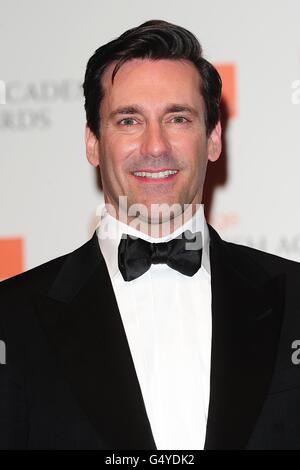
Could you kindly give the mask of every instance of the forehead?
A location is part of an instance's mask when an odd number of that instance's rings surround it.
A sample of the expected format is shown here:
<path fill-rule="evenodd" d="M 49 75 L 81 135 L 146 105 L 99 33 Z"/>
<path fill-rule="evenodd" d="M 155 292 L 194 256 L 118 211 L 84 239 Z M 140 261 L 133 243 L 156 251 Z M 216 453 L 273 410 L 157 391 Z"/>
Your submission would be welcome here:
<path fill-rule="evenodd" d="M 122 104 L 127 104 L 128 100 L 152 103 L 166 101 L 177 101 L 188 102 L 196 104 L 195 101 L 202 101 L 200 91 L 201 76 L 193 63 L 187 60 L 179 60 L 161 59 L 157 60 L 147 59 L 131 59 L 122 65 L 115 76 L 112 85 L 111 78 L 116 62 L 111 63 L 103 74 L 102 81 L 102 87 L 104 92 L 103 105 L 111 107 Z"/>

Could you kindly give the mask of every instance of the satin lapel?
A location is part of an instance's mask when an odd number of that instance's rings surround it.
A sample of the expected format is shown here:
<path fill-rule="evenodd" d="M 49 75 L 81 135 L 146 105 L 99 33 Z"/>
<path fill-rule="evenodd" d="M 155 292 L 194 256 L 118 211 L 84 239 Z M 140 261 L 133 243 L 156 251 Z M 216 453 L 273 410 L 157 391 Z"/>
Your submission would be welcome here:
<path fill-rule="evenodd" d="M 130 351 L 108 272 L 95 233 L 92 239 L 76 251 L 68 255 L 63 266 L 47 296 L 39 299 L 37 311 L 42 326 L 59 360 L 64 374 L 77 398 L 79 403 L 99 434 L 99 439 L 105 443 L 105 449 L 156 449 Z"/>
<path fill-rule="evenodd" d="M 212 291 L 212 344 L 211 367 L 211 388 L 205 449 L 241 449 L 245 448 L 255 425 L 268 391 L 274 366 L 282 318 L 284 285 L 284 275 L 272 278 L 243 251 L 235 245 L 222 241 L 215 230 L 209 226 L 211 243 L 210 248 Z"/>

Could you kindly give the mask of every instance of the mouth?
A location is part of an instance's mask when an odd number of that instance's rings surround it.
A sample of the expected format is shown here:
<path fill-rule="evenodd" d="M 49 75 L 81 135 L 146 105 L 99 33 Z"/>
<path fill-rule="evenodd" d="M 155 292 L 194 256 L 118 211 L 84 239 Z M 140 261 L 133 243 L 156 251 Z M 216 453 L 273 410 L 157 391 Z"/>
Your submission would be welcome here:
<path fill-rule="evenodd" d="M 143 183 L 166 183 L 171 181 L 174 180 L 179 171 L 180 170 L 172 169 L 161 169 L 158 171 L 150 170 L 146 169 L 148 170 L 135 171 L 131 173 L 137 180 Z"/>

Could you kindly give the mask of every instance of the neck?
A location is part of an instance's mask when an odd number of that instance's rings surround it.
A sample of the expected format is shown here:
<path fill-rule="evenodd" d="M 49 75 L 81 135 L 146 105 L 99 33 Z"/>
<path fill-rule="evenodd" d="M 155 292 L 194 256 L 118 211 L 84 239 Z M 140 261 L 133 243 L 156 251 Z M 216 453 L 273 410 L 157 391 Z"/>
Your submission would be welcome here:
<path fill-rule="evenodd" d="M 172 214 L 172 217 L 167 217 L 166 219 L 158 220 L 153 220 L 145 219 L 141 216 L 137 217 L 128 216 L 128 213 L 119 207 L 117 214 L 115 210 L 111 210 L 110 204 L 106 204 L 107 212 L 115 218 L 124 223 L 145 234 L 155 238 L 159 238 L 167 236 L 171 234 L 182 226 L 191 219 L 198 209 L 201 204 L 197 203 L 186 204 L 185 206 L 179 214 Z"/>

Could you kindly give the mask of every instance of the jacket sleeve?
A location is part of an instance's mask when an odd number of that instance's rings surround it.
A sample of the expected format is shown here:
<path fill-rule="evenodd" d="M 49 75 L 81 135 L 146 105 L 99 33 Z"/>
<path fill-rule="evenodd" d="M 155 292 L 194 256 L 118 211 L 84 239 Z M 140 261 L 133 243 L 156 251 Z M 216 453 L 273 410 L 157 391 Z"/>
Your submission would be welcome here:
<path fill-rule="evenodd" d="M 27 433 L 27 427 L 24 379 L 18 370 L 15 363 L 15 354 L 16 346 L 14 343 L 13 335 L 9 335 L 5 329 L 4 320 L 6 315 L 8 314 L 7 309 L 3 304 L 1 297 L 2 290 L 0 288 L 0 450 L 26 449 Z"/>

